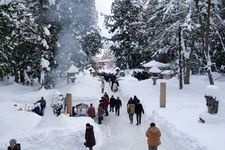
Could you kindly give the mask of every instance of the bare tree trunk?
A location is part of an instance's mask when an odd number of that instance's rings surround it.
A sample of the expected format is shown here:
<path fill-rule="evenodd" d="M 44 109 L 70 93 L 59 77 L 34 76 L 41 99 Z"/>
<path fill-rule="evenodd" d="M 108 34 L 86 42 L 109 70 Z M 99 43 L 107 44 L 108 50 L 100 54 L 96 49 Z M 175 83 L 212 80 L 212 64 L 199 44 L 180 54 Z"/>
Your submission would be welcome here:
<path fill-rule="evenodd" d="M 208 0 L 208 5 L 207 14 L 208 12 L 207 21 L 206 31 L 205 44 L 205 52 L 207 63 L 207 71 L 210 85 L 214 85 L 214 81 L 211 73 L 211 61 L 209 53 L 209 38 L 210 24 L 211 10 L 210 11 L 211 7 L 211 0 Z"/>
<path fill-rule="evenodd" d="M 184 79 L 184 84 L 190 84 L 190 68 L 192 61 L 194 49 L 194 44 L 195 42 L 193 37 L 192 36 L 191 50 L 189 56 L 189 58 L 186 63 L 186 69 L 185 72 L 186 70 L 185 74 Z"/>
<path fill-rule="evenodd" d="M 17 83 L 19 83 L 19 74 L 17 69 L 14 69 L 14 77 L 15 75 L 14 81 Z"/>
<path fill-rule="evenodd" d="M 182 71 L 182 61 L 181 48 L 182 50 L 181 45 L 181 27 L 179 27 L 178 36 L 178 44 L 179 58 L 179 89 L 182 89 L 183 88 L 183 84 Z"/>
<path fill-rule="evenodd" d="M 207 71 L 210 85 L 214 85 L 213 76 L 212 78 L 211 70 L 210 61 L 211 63 L 210 59 L 209 50 L 209 34 L 210 26 L 210 22 L 211 10 L 210 12 L 211 6 L 211 0 L 208 0 L 208 5 L 207 12 L 208 14 L 207 19 L 206 32 L 204 35 L 204 28 L 203 23 L 200 12 L 199 4 L 199 0 L 195 0 L 196 7 L 198 15 L 200 26 L 201 24 L 201 32 L 202 44 L 204 56 L 207 62 Z"/>

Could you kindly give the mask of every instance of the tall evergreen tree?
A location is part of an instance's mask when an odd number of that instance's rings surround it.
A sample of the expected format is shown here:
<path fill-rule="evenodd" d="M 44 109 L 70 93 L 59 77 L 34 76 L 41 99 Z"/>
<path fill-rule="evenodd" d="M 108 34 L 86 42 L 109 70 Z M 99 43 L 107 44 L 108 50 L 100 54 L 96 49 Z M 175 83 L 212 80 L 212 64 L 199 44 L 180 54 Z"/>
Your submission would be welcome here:
<path fill-rule="evenodd" d="M 144 34 L 145 24 L 143 21 L 143 12 L 142 1 L 138 0 L 115 0 L 112 4 L 112 10 L 111 8 L 112 15 L 107 17 L 106 25 L 110 30 L 110 32 L 114 33 L 111 39 L 115 44 L 111 48 L 117 58 L 117 65 L 121 67 L 122 68 L 134 68 L 140 65 L 141 60 L 142 62 L 141 57 L 142 51 L 141 51 L 145 44 L 145 38 Z"/>
<path fill-rule="evenodd" d="M 1 17 L 4 24 L 1 24 L 1 30 L 0 32 L 5 33 L 1 35 L 1 48 L 5 55 L 6 63 L 8 66 L 8 73 L 15 76 L 15 81 L 18 82 L 25 83 L 25 80 L 29 80 L 36 77 L 40 78 L 40 69 L 41 71 L 40 63 L 41 57 L 52 58 L 54 53 L 51 48 L 51 44 L 47 43 L 47 41 L 53 39 L 49 32 L 50 25 L 49 27 L 45 25 L 39 26 L 39 22 L 38 18 L 41 15 L 37 13 L 39 9 L 38 8 L 39 1 L 30 0 L 24 1 L 26 0 L 14 0 L 7 4 L 1 6 Z"/>
<path fill-rule="evenodd" d="M 97 29 L 97 12 L 95 8 L 95 1 L 85 0 L 60 0 L 55 2 L 57 3 L 47 10 L 47 20 L 53 24 L 57 25 L 60 29 L 58 36 L 59 37 L 58 41 L 57 58 L 56 58 L 58 66 L 58 70 L 62 72 L 66 71 L 69 67 L 71 63 L 78 63 L 85 62 L 87 58 L 96 53 L 98 49 L 101 45 L 100 44 L 101 38 Z M 87 41 L 87 39 L 91 39 L 93 41 Z"/>

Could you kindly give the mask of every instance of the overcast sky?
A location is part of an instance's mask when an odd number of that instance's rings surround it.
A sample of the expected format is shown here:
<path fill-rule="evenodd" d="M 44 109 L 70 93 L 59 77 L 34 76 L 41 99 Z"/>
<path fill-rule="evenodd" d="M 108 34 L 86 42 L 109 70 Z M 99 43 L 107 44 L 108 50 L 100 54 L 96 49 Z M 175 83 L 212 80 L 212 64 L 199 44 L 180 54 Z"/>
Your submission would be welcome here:
<path fill-rule="evenodd" d="M 110 37 L 110 35 L 106 29 L 105 29 L 103 24 L 104 20 L 104 18 L 101 14 L 101 13 L 106 14 L 110 14 L 111 9 L 111 5 L 114 0 L 95 0 L 96 4 L 96 8 L 98 12 L 98 23 L 100 30 L 101 28 L 101 33 L 103 36 Z"/>

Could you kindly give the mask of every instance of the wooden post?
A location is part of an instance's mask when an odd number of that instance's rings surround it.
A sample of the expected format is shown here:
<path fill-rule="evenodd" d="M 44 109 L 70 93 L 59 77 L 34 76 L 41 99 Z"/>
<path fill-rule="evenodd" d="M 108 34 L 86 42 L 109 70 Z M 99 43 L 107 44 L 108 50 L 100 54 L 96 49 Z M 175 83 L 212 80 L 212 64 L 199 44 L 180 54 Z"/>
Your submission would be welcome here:
<path fill-rule="evenodd" d="M 66 113 L 71 115 L 70 116 L 72 115 L 72 94 L 68 93 L 66 95 Z"/>
<path fill-rule="evenodd" d="M 166 84 L 167 83 L 164 82 L 160 83 L 160 107 L 166 107 Z"/>

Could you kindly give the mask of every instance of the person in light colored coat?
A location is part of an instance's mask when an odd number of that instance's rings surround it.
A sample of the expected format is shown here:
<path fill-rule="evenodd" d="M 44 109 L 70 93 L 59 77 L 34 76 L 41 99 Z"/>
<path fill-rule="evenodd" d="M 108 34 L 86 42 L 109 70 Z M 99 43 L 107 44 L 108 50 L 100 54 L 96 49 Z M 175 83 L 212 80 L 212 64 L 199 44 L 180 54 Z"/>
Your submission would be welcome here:
<path fill-rule="evenodd" d="M 87 110 L 87 113 L 89 117 L 94 118 L 95 116 L 95 108 L 94 108 L 92 103 L 91 103 Z"/>
<path fill-rule="evenodd" d="M 161 143 L 161 139 L 160 141 L 161 134 L 160 129 L 155 126 L 155 123 L 151 123 L 149 128 L 147 129 L 146 133 L 147 141 L 149 149 L 150 150 L 157 150 L 158 145 L 162 144 Z"/>

